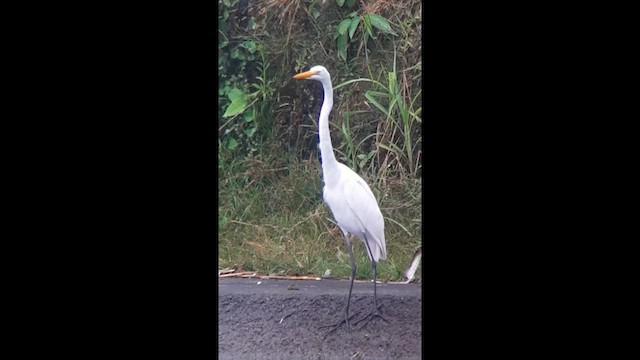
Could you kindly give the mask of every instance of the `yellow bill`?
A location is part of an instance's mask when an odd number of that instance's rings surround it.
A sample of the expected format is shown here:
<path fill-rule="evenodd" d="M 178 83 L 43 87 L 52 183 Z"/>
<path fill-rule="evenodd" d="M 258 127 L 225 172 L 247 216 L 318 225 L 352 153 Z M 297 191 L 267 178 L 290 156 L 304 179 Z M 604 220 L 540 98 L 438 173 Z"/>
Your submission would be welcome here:
<path fill-rule="evenodd" d="M 306 79 L 318 73 L 318 71 L 308 71 L 296 75 L 295 74 L 294 79 Z"/>

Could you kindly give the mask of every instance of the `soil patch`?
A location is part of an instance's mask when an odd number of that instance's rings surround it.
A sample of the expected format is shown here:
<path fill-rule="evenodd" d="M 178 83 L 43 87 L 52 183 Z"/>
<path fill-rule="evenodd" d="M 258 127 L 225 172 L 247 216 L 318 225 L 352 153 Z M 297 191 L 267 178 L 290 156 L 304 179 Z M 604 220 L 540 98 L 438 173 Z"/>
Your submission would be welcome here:
<path fill-rule="evenodd" d="M 421 284 L 378 284 L 378 301 L 383 304 L 382 313 L 389 323 L 376 318 L 361 329 L 351 328 L 348 332 L 342 327 L 323 339 L 325 329 L 319 330 L 319 326 L 336 323 L 342 316 L 348 292 L 349 281 L 339 280 L 304 281 L 241 279 L 219 279 L 218 313 L 219 317 L 219 359 L 420 359 L 422 354 L 422 307 Z M 373 304 L 373 283 L 354 283 L 350 312 L 359 313 L 352 321 L 360 318 L 369 312 Z"/>

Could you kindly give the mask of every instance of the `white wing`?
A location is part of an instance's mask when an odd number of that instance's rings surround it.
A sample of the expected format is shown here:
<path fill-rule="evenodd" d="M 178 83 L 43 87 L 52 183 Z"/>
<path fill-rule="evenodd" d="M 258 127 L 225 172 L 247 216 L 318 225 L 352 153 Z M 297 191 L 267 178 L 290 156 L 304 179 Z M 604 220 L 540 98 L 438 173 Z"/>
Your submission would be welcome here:
<path fill-rule="evenodd" d="M 360 231 L 349 231 L 354 235 L 364 241 L 364 235 L 366 235 L 373 256 L 373 260 L 377 261 L 386 259 L 386 247 L 384 233 L 384 220 L 374 195 L 366 182 L 353 171 L 341 163 L 342 180 L 344 179 L 342 188 L 345 201 L 354 216 L 359 224 L 350 224 L 352 229 L 356 225 Z"/>

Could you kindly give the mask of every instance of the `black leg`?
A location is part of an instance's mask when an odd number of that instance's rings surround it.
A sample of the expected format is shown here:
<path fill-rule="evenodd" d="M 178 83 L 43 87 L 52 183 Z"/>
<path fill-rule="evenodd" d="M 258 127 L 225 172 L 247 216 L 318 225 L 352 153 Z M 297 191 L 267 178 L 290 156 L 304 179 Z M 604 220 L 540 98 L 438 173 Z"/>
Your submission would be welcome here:
<path fill-rule="evenodd" d="M 361 322 L 365 320 L 364 324 L 360 327 L 360 329 L 364 327 L 369 321 L 373 319 L 374 316 L 378 316 L 384 321 L 388 323 L 388 321 L 383 317 L 379 311 L 379 309 L 382 305 L 378 306 L 377 301 L 377 262 L 373 258 L 369 243 L 365 233 L 365 244 L 369 253 L 372 263 L 374 290 L 374 307 L 371 313 L 358 321 L 354 322 L 354 326 Z"/>
<path fill-rule="evenodd" d="M 345 309 L 345 316 L 343 320 L 334 325 L 330 325 L 322 326 L 318 329 L 327 328 L 332 328 L 324 334 L 323 339 L 332 332 L 339 328 L 343 323 L 345 323 L 347 331 L 349 330 L 349 320 L 355 315 L 349 316 L 349 311 L 350 299 L 352 294 L 352 290 L 356 273 L 356 267 L 355 260 L 352 249 L 352 246 L 347 234 L 344 234 L 345 239 L 345 243 L 349 253 L 351 265 L 351 278 L 348 298 L 347 303 Z"/>

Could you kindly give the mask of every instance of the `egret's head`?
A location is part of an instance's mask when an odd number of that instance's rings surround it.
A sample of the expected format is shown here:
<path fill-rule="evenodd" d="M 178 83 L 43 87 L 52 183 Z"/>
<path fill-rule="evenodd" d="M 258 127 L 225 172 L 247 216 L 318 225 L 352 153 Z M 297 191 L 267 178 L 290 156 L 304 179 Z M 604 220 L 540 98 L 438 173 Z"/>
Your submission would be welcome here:
<path fill-rule="evenodd" d="M 321 81 L 326 80 L 330 80 L 330 75 L 326 68 L 322 66 L 314 66 L 308 71 L 298 74 L 293 77 L 296 79 L 307 79 Z"/>

